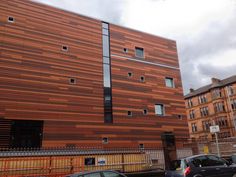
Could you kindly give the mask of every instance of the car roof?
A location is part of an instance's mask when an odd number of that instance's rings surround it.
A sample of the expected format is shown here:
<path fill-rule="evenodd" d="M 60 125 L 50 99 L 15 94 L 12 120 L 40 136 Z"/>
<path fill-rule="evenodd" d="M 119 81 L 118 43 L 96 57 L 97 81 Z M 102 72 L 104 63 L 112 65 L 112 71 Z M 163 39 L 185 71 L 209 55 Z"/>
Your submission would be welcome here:
<path fill-rule="evenodd" d="M 187 160 L 192 159 L 198 157 L 205 156 L 209 156 L 210 155 L 217 156 L 213 154 L 200 154 L 196 155 L 184 157 L 178 160 L 182 160 L 186 159 Z"/>

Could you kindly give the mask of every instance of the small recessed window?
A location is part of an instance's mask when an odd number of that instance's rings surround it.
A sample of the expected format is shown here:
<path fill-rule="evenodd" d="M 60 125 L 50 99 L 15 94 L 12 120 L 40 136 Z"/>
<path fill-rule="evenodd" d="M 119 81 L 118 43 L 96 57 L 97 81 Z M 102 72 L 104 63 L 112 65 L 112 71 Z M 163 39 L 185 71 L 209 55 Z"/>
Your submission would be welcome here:
<path fill-rule="evenodd" d="M 130 72 L 128 72 L 128 77 L 132 77 L 133 74 Z"/>
<path fill-rule="evenodd" d="M 145 77 L 143 76 L 141 76 L 140 79 L 141 82 L 144 82 L 145 81 Z"/>
<path fill-rule="evenodd" d="M 69 81 L 70 84 L 76 84 L 76 79 L 74 78 L 70 78 Z"/>
<path fill-rule="evenodd" d="M 143 112 L 144 115 L 147 115 L 148 114 L 148 110 L 146 109 L 144 109 Z"/>
<path fill-rule="evenodd" d="M 174 88 L 174 83 L 173 78 L 166 77 L 165 79 L 166 87 Z"/>
<path fill-rule="evenodd" d="M 156 104 L 155 107 L 155 114 L 157 115 L 164 116 L 165 113 L 164 106 L 163 104 Z"/>
<path fill-rule="evenodd" d="M 8 22 L 14 23 L 12 22 L 16 21 L 13 19 L 15 18 L 11 16 L 9 17 L 8 18 Z"/>
<path fill-rule="evenodd" d="M 103 145 L 104 144 L 108 144 L 108 138 L 106 137 L 105 136 L 102 140 Z"/>
<path fill-rule="evenodd" d="M 144 49 L 139 47 L 135 47 L 135 56 L 140 58 L 144 58 Z"/>
<path fill-rule="evenodd" d="M 128 116 L 132 116 L 132 112 L 130 111 L 128 111 L 127 114 Z"/>
<path fill-rule="evenodd" d="M 144 144 L 139 144 L 139 148 L 142 149 L 144 149 Z"/>
<path fill-rule="evenodd" d="M 183 118 L 182 115 L 178 115 L 178 119 L 182 119 Z"/>
<path fill-rule="evenodd" d="M 128 49 L 126 48 L 123 49 L 124 53 L 128 53 Z"/>
<path fill-rule="evenodd" d="M 63 52 L 64 51 L 68 51 L 68 46 L 64 45 L 62 47 Z"/>

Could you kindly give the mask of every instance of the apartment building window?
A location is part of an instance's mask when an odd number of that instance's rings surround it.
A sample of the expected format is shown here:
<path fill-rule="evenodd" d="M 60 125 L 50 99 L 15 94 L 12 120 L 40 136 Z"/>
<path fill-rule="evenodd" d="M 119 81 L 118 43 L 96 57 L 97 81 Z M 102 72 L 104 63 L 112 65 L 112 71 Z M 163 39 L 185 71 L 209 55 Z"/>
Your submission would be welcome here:
<path fill-rule="evenodd" d="M 230 137 L 230 132 L 222 132 L 218 134 L 218 137 L 221 138 L 226 138 Z"/>
<path fill-rule="evenodd" d="M 144 49 L 139 47 L 135 47 L 135 56 L 139 58 L 144 58 Z"/>
<path fill-rule="evenodd" d="M 189 108 L 193 106 L 193 104 L 192 99 L 188 99 L 187 101 L 188 105 Z"/>
<path fill-rule="evenodd" d="M 215 113 L 225 112 L 225 107 L 223 102 L 217 102 L 219 103 L 214 103 L 214 107 Z"/>
<path fill-rule="evenodd" d="M 215 120 L 216 125 L 219 125 L 221 127 L 227 127 L 228 126 L 228 122 L 226 117 L 220 117 Z"/>
<path fill-rule="evenodd" d="M 197 127 L 196 123 L 192 123 L 191 126 L 193 134 L 195 132 L 197 132 Z"/>
<path fill-rule="evenodd" d="M 202 117 L 210 115 L 209 114 L 208 107 L 202 107 L 201 109 L 200 107 L 200 112 Z"/>
<path fill-rule="evenodd" d="M 230 96 L 234 94 L 234 89 L 232 85 L 231 85 L 227 87 L 229 97 Z"/>
<path fill-rule="evenodd" d="M 199 103 L 200 104 L 202 104 L 207 102 L 207 100 L 206 95 L 201 95 L 198 97 Z"/>
<path fill-rule="evenodd" d="M 194 119 L 195 117 L 195 111 L 194 110 L 190 110 L 189 113 L 189 117 L 190 119 Z"/>
<path fill-rule="evenodd" d="M 164 116 L 165 113 L 164 106 L 163 104 L 155 104 L 155 114 L 157 115 Z"/>
<path fill-rule="evenodd" d="M 214 89 L 212 92 L 212 98 L 214 99 L 222 97 L 222 94 L 220 89 Z"/>
<path fill-rule="evenodd" d="M 173 78 L 167 77 L 166 76 L 165 81 L 166 87 L 174 88 L 174 83 Z"/>
<path fill-rule="evenodd" d="M 211 125 L 211 121 L 209 120 L 205 120 L 207 121 L 202 121 L 202 126 L 204 131 L 209 131 Z"/>
<path fill-rule="evenodd" d="M 231 108 L 234 110 L 236 110 L 236 99 L 235 99 L 231 101 Z"/>

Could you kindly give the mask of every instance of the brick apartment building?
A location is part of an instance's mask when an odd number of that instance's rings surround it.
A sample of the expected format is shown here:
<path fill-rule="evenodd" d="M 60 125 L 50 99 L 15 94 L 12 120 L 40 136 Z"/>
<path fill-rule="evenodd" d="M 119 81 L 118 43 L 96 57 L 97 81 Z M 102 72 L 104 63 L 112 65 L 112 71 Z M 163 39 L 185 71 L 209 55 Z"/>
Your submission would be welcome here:
<path fill-rule="evenodd" d="M 212 78 L 212 83 L 203 87 L 196 89 L 197 90 L 190 89 L 190 93 L 185 96 L 185 100 L 187 111 L 187 116 L 190 135 L 191 138 L 206 140 L 210 140 L 214 138 L 214 134 L 211 134 L 209 128 L 212 125 L 219 125 L 220 129 L 220 133 L 218 134 L 219 138 L 224 138 L 231 137 L 236 135 L 236 91 L 236 75 L 222 80 L 216 78 Z"/>
<path fill-rule="evenodd" d="M 54 147 L 63 146 L 67 147 L 86 146 L 121 147 L 158 147 L 173 151 L 182 147 L 182 140 L 189 137 L 176 45 L 175 41 L 152 35 L 112 24 L 30 1 L 12 0 L 2 0 L 0 4 L 0 117 L 0 147 Z"/>

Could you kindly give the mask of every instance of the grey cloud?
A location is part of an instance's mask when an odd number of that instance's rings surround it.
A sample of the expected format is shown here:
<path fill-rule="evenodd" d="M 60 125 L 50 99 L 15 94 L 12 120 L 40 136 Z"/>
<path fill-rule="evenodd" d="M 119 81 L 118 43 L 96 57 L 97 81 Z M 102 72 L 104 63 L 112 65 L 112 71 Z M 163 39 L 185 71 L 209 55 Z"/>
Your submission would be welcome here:
<path fill-rule="evenodd" d="M 209 76 L 218 78 L 222 79 L 228 77 L 232 75 L 235 75 L 236 64 L 231 66 L 226 67 L 214 66 L 210 65 L 206 65 L 200 64 L 202 65 L 198 65 L 200 66 L 198 67 L 201 74 L 207 77 L 209 77 Z"/>
<path fill-rule="evenodd" d="M 216 55 L 221 53 L 229 49 L 236 49 L 236 39 L 235 41 L 236 33 L 236 11 L 235 14 L 230 20 L 222 22 L 218 22 L 214 21 L 207 26 L 204 31 L 202 31 L 198 37 L 191 38 L 191 36 L 184 38 L 179 39 L 179 52 L 180 64 L 182 72 L 182 77 L 184 89 L 185 94 L 189 92 L 189 88 L 197 88 L 202 86 L 207 83 L 205 83 L 202 78 L 208 79 L 210 81 L 210 77 L 215 77 L 224 78 L 236 74 L 235 70 L 235 66 L 230 67 L 226 68 L 218 67 L 215 66 L 198 64 L 200 60 L 206 59 L 210 59 Z M 221 59 L 224 60 L 224 58 Z"/>

